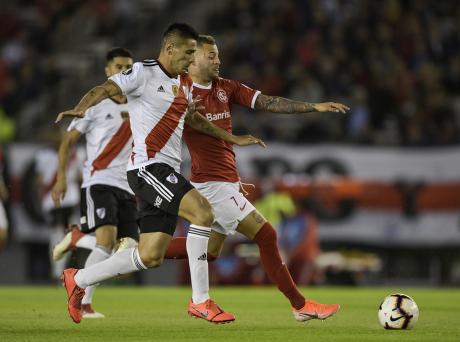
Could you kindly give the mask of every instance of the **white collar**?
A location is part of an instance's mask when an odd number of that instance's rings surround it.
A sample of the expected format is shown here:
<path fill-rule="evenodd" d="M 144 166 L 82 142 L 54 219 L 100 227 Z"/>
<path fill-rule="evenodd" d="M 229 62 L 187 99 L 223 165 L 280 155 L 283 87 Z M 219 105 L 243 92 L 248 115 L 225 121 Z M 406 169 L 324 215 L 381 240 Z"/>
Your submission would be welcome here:
<path fill-rule="evenodd" d="M 212 82 L 207 86 L 206 86 L 193 82 L 193 87 L 199 88 L 202 89 L 211 89 L 212 87 Z"/>

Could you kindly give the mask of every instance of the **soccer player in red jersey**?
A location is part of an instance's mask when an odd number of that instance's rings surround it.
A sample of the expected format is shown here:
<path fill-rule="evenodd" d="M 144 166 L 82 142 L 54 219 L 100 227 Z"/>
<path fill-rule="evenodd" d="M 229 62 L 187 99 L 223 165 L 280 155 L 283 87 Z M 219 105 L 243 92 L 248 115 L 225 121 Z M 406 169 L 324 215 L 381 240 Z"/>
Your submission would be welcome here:
<path fill-rule="evenodd" d="M 306 321 L 314 318 L 325 319 L 336 313 L 340 306 L 336 304 L 321 304 L 311 300 L 306 300 L 296 287 L 287 268 L 279 255 L 276 232 L 271 225 L 239 191 L 240 180 L 236 166 L 235 155 L 231 144 L 203 134 L 186 125 L 184 132 L 184 138 L 188 146 L 192 160 L 192 168 L 191 183 L 211 204 L 214 214 L 214 221 L 208 247 L 208 259 L 213 260 L 220 254 L 226 236 L 237 231 L 254 241 L 258 245 L 262 264 L 269 277 L 290 301 L 295 319 L 299 321 Z M 193 81 L 193 97 L 199 96 L 204 109 L 203 116 L 228 132 L 232 132 L 231 108 L 234 103 L 254 109 L 277 113 L 339 112 L 344 113 L 350 108 L 342 104 L 332 102 L 322 103 L 314 103 L 300 102 L 274 96 L 267 96 L 236 81 L 219 77 L 220 62 L 218 49 L 214 39 L 210 36 L 200 35 L 194 63 L 188 68 Z M 178 238 L 173 240 L 165 257 L 170 258 L 186 258 L 184 238 Z M 193 314 L 193 309 L 188 310 Z"/>

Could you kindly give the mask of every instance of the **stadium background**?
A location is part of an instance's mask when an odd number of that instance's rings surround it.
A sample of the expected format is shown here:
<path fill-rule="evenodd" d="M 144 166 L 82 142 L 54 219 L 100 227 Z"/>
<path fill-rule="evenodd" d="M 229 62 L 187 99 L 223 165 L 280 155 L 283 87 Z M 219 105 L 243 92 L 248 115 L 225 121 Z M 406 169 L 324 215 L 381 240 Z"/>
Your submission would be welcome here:
<path fill-rule="evenodd" d="M 123 46 L 132 50 L 137 60 L 156 57 L 162 30 L 172 21 L 186 21 L 202 32 L 216 35 L 222 58 L 221 76 L 237 79 L 268 94 L 316 102 L 331 100 L 345 103 L 353 109 L 346 115 L 333 114 L 289 116 L 255 113 L 237 107 L 233 114 L 235 134 L 252 133 L 268 142 L 268 150 L 253 148 L 236 150 L 244 182 L 255 184 L 249 195 L 279 229 L 280 242 L 295 278 L 301 284 L 364 284 L 456 285 L 460 283 L 460 229 L 459 224 L 460 192 L 460 150 L 458 146 L 460 123 L 460 8 L 455 1 L 259 1 L 255 0 L 221 1 L 116 0 L 110 1 L 25 1 L 14 0 L 0 4 L 0 137 L 5 175 L 10 193 L 7 206 L 11 224 L 8 246 L 0 255 L 0 284 L 51 283 L 47 244 L 49 231 L 41 219 L 39 193 L 34 181 L 33 159 L 37 151 L 54 143 L 59 136 L 59 129 L 53 122 L 57 112 L 71 107 L 86 90 L 103 80 L 104 52 L 112 46 Z M 225 256 L 212 265 L 213 282 L 221 284 L 261 284 L 267 282 L 258 264 L 256 249 L 243 239 L 235 238 L 228 242 Z M 145 272 L 131 281 L 146 284 L 176 284 L 186 282 L 186 264 L 172 261 L 154 271 Z M 185 152 L 184 172 L 188 173 L 189 163 Z"/>

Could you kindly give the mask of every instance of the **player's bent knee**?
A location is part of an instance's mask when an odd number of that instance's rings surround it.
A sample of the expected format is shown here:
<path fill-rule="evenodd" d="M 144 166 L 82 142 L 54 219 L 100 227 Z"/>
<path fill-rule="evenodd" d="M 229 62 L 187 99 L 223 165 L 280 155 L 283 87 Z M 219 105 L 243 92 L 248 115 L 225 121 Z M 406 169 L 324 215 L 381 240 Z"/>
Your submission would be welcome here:
<path fill-rule="evenodd" d="M 98 245 L 109 251 L 113 250 L 115 248 L 116 242 L 117 241 L 106 240 L 102 240 L 104 241 L 97 242 L 97 246 Z"/>
<path fill-rule="evenodd" d="M 210 227 L 212 224 L 214 220 L 214 215 L 210 207 L 208 209 L 204 207 L 203 208 L 199 208 L 201 209 L 195 213 L 191 219 L 191 223 L 197 225 L 205 227 Z"/>
<path fill-rule="evenodd" d="M 212 224 L 214 220 L 214 215 L 211 208 L 209 206 L 209 210 L 202 212 L 202 221 L 201 225 L 206 227 L 210 227 Z"/>
<path fill-rule="evenodd" d="M 139 250 L 139 254 L 142 262 L 146 267 L 150 268 L 154 268 L 159 267 L 162 263 L 164 259 L 164 256 L 159 253 L 155 251 L 145 251 Z"/>
<path fill-rule="evenodd" d="M 96 231 L 96 241 L 97 245 L 101 246 L 109 251 L 114 249 L 116 244 L 117 229 L 116 227 L 111 225 L 106 225 L 108 226 L 103 226 L 98 228 Z"/>

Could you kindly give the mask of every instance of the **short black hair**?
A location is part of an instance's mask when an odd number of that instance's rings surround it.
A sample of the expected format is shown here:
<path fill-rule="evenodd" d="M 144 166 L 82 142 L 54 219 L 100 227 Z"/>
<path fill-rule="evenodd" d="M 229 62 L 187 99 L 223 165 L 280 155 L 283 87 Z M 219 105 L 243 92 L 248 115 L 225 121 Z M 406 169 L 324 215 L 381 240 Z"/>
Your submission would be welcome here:
<path fill-rule="evenodd" d="M 205 45 L 203 44 L 216 45 L 216 42 L 214 37 L 210 35 L 206 35 L 200 34 L 198 39 L 197 40 L 197 45 L 200 46 Z"/>
<path fill-rule="evenodd" d="M 107 63 L 111 61 L 116 57 L 126 57 L 133 58 L 132 54 L 128 49 L 120 47 L 114 47 L 108 51 L 106 55 L 106 61 Z"/>
<path fill-rule="evenodd" d="M 198 32 L 191 26 L 185 23 L 172 23 L 166 30 L 163 35 L 163 40 L 162 44 L 164 44 L 166 40 L 173 36 L 177 36 L 184 39 L 191 39 L 198 40 L 199 36 Z"/>

